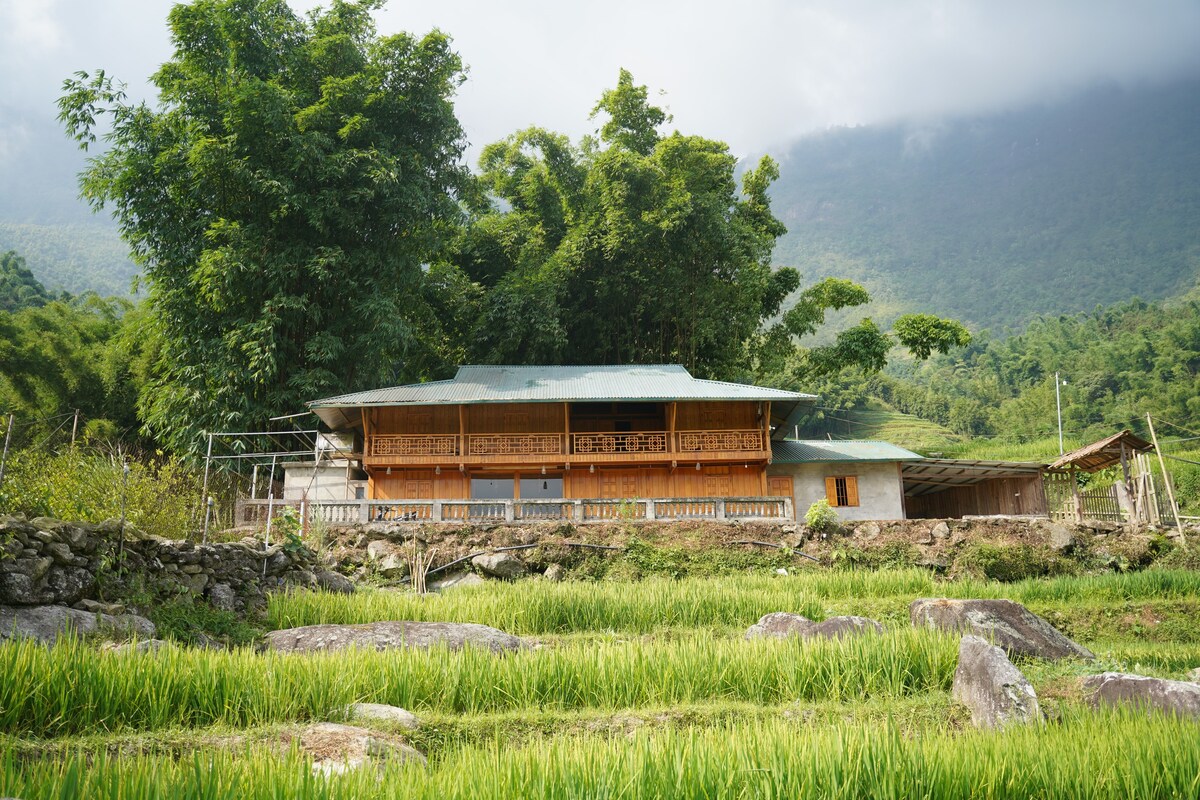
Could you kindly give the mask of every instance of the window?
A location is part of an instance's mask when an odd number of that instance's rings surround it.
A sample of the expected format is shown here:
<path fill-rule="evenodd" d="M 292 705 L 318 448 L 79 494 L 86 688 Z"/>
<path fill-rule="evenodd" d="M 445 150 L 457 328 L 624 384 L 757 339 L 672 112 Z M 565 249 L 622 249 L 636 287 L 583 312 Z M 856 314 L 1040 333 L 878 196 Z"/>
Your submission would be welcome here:
<path fill-rule="evenodd" d="M 859 500 L 856 476 L 831 476 L 825 478 L 826 490 L 826 499 L 831 507 L 859 506 Z"/>
<path fill-rule="evenodd" d="M 533 476 L 521 475 L 519 487 L 521 499 L 558 499 L 563 497 L 563 479 L 561 475 L 537 475 Z"/>
<path fill-rule="evenodd" d="M 514 478 L 510 476 L 483 477 L 479 476 L 471 476 L 471 498 L 487 500 L 510 500 L 514 498 Z"/>

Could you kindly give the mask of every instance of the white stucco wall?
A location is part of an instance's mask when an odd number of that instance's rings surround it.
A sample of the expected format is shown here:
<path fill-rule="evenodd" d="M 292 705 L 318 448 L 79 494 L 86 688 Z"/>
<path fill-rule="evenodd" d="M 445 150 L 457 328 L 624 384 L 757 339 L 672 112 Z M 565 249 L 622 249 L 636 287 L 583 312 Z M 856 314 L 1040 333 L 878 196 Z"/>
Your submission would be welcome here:
<path fill-rule="evenodd" d="M 337 461 L 314 468 L 311 464 L 284 464 L 284 474 L 283 499 L 296 500 L 303 499 L 307 492 L 307 500 L 339 500 L 352 499 L 354 495 L 353 489 L 347 485 L 347 465 L 345 461 Z M 355 476 L 352 468 L 350 473 L 352 481 Z"/>
<path fill-rule="evenodd" d="M 835 509 L 843 520 L 887 520 L 904 518 L 901 477 L 896 462 L 871 463 L 867 462 L 837 462 L 833 463 L 773 464 L 768 467 L 768 475 L 791 475 L 793 479 L 793 490 L 797 518 L 802 520 L 809 507 L 818 500 L 826 497 L 825 480 L 826 476 L 856 476 L 860 504 L 856 506 L 839 507 Z"/>

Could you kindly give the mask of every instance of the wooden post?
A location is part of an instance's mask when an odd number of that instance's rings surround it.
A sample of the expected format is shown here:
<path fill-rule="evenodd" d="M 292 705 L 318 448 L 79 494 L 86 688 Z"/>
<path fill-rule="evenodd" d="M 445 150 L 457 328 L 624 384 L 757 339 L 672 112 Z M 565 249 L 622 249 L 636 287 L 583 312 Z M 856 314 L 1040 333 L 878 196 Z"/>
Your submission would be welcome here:
<path fill-rule="evenodd" d="M 1083 523 L 1084 517 L 1083 500 L 1080 493 L 1077 476 L 1077 467 L 1072 465 L 1070 473 L 1071 486 L 1073 499 L 1075 521 L 1079 523 Z"/>
<path fill-rule="evenodd" d="M 668 452 L 675 452 L 677 449 L 676 437 L 677 401 L 673 401 L 669 403 L 668 412 Z"/>
<path fill-rule="evenodd" d="M 207 505 L 208 493 L 209 477 L 211 462 L 211 455 L 213 440 L 213 435 L 210 431 L 208 438 L 205 462 L 205 467 L 203 479 L 201 503 Z M 206 541 L 208 522 L 208 515 L 206 510 L 203 526 L 203 532 L 202 536 Z"/>
<path fill-rule="evenodd" d="M 466 444 L 465 440 L 466 432 L 465 409 L 465 405 L 459 404 L 458 408 L 459 422 L 459 453 L 460 457 L 466 456 Z"/>
<path fill-rule="evenodd" d="M 71 437 L 71 446 L 74 447 L 76 439 L 80 411 L 77 408 L 74 413 Z"/>
<path fill-rule="evenodd" d="M 1162 471 L 1163 477 L 1175 522 L 1185 549 L 1186 549 L 1186 539 L 1179 515 L 1178 506 L 1174 494 L 1171 480 L 1164 461 L 1152 423 L 1151 415 L 1147 413 L 1146 417 L 1157 457 Z"/>

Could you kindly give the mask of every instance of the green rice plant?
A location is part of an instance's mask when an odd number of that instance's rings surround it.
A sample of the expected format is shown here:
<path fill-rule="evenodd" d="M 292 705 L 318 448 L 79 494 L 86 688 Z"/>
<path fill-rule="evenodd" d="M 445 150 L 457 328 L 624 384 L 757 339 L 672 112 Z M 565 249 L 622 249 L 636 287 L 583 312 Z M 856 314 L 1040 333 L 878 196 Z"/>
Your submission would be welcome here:
<path fill-rule="evenodd" d="M 1200 598 L 1200 572 L 1150 570 L 1134 573 L 1027 580 L 1009 584 L 975 578 L 942 583 L 921 569 L 872 571 L 845 570 L 803 573 L 791 576 L 755 575 L 673 579 L 653 578 L 634 583 L 545 582 L 493 583 L 425 597 L 408 592 L 381 590 L 342 595 L 305 591 L 274 595 L 269 602 L 268 623 L 273 629 L 315 624 L 348 624 L 390 620 L 429 620 L 479 622 L 519 634 L 562 634 L 589 631 L 617 631 L 636 635 L 669 628 L 705 627 L 728 628 L 746 627 L 768 612 L 791 611 L 818 620 L 825 616 L 824 604 L 828 601 L 894 598 L 899 605 L 919 597 L 1008 598 L 1024 603 L 1067 603 L 1100 604 L 1111 601 Z"/>
<path fill-rule="evenodd" d="M 438 799 L 469 798 L 702 798 L 725 800 L 754 797 L 799 800 L 838 798 L 1005 800 L 1012 798 L 1054 798 L 1058 800 L 1176 800 L 1200 796 L 1200 729 L 1191 721 L 1140 712 L 1067 712 L 1058 724 L 1018 727 L 1002 732 L 941 732 L 906 738 L 894 725 L 837 725 L 816 728 L 777 720 L 730 724 L 713 728 L 668 729 L 634 738 L 588 735 L 537 739 L 518 749 L 484 744 L 433 754 L 429 770 L 396 764 L 329 777 L 314 776 L 309 763 L 294 751 L 209 752 L 183 758 L 81 754 L 61 760 L 22 761 L 0 752 L 0 793 L 35 800 L 86 797 L 91 800 L 172 797 L 214 800 L 274 800 L 278 798 Z"/>
<path fill-rule="evenodd" d="M 410 709 L 470 712 L 547 708 L 622 708 L 732 700 L 774 704 L 800 699 L 861 699 L 877 696 L 902 696 L 949 687 L 956 661 L 958 636 L 908 628 L 877 635 L 838 640 L 716 640 L 704 634 L 669 642 L 631 642 L 602 646 L 584 642 L 499 656 L 476 647 L 453 653 L 445 649 L 291 654 L 173 649 L 150 653 L 104 653 L 71 639 L 49 647 L 24 641 L 0 644 L 0 729 L 13 733 L 52 736 L 86 732 L 225 724 L 242 727 L 277 721 L 336 718 L 347 705 L 357 701 L 386 703 Z"/>

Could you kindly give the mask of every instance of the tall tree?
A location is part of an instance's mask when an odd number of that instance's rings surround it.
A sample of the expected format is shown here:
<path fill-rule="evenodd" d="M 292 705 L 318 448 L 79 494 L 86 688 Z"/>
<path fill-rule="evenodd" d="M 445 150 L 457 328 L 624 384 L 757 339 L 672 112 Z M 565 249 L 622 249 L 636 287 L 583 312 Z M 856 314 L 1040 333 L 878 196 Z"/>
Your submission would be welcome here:
<path fill-rule="evenodd" d="M 140 399 L 146 427 L 175 450 L 194 450 L 203 431 L 257 428 L 270 416 L 298 410 L 306 399 L 370 386 L 406 374 L 405 354 L 419 338 L 412 321 L 422 318 L 422 272 L 459 210 L 452 194 L 463 181 L 463 134 L 450 102 L 464 71 L 446 36 L 377 35 L 370 15 L 382 0 L 339 0 L 300 19 L 283 0 L 201 0 L 173 7 L 169 19 L 175 55 L 152 77 L 160 95 L 158 107 L 128 103 L 120 85 L 103 72 L 79 73 L 65 83 L 59 117 L 85 150 L 96 138 L 98 117 L 110 116 L 109 146 L 80 178 L 84 193 L 97 207 L 112 202 L 125 237 L 149 283 L 149 302 L 162 347 L 155 375 Z"/>
<path fill-rule="evenodd" d="M 573 145 L 566 137 L 533 127 L 483 149 L 473 217 L 454 249 L 453 262 L 438 269 L 445 296 L 476 311 L 456 318 L 477 320 L 449 350 L 491 363 L 680 363 L 704 377 L 810 382 L 852 363 L 877 371 L 897 341 L 922 358 L 966 341 L 961 325 L 924 314 L 900 318 L 889 335 L 868 320 L 840 333 L 834 345 L 798 351 L 797 342 L 824 323 L 826 312 L 868 302 L 866 290 L 848 281 L 827 278 L 797 294 L 801 278 L 793 268 L 771 268 L 773 245 L 786 229 L 772 214 L 767 190 L 779 174 L 776 163 L 765 157 L 737 181 L 737 161 L 724 143 L 696 136 L 660 133 L 669 116 L 649 102 L 647 89 L 622 70 L 616 88 L 605 92 L 592 113 L 602 121 L 597 135 Z"/>
<path fill-rule="evenodd" d="M 0 253 L 0 311 L 11 312 L 26 308 L 43 306 L 51 300 L 51 296 L 27 267 L 24 259 L 14 251 Z"/>

